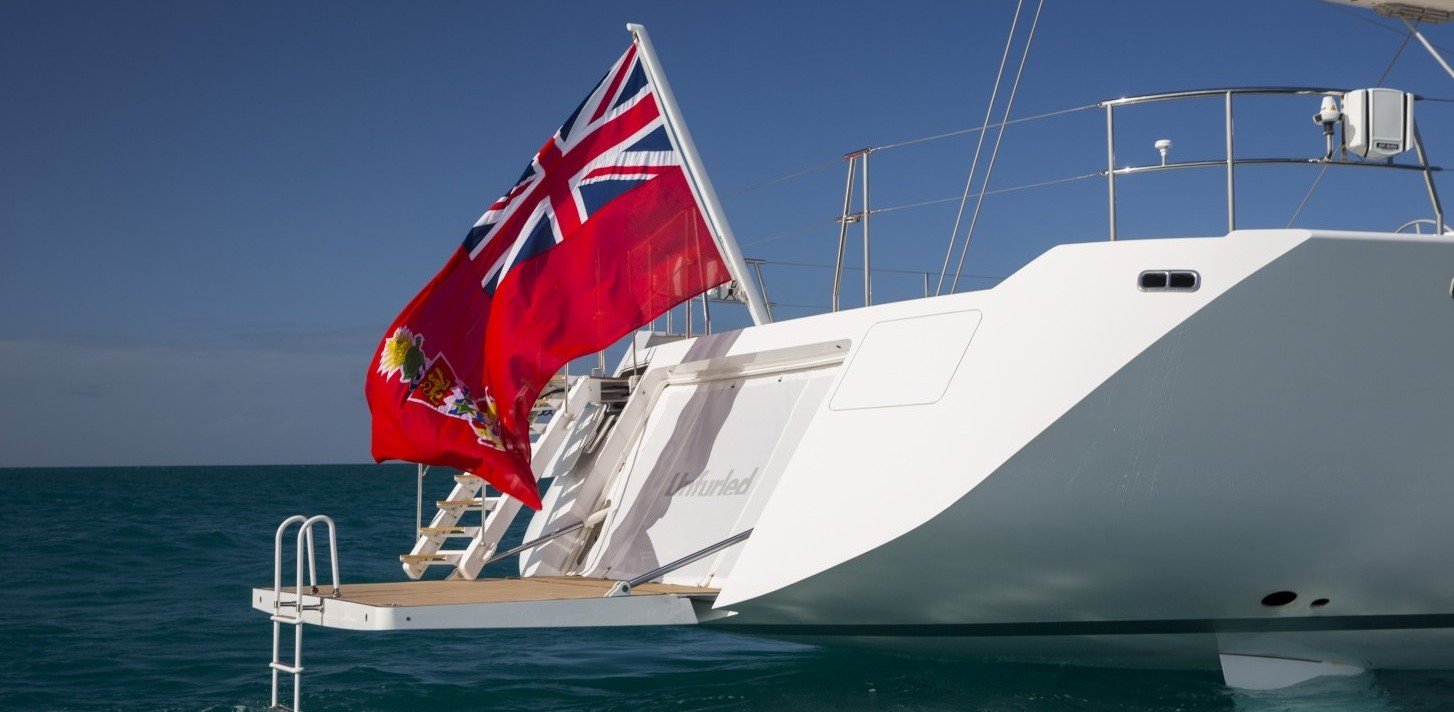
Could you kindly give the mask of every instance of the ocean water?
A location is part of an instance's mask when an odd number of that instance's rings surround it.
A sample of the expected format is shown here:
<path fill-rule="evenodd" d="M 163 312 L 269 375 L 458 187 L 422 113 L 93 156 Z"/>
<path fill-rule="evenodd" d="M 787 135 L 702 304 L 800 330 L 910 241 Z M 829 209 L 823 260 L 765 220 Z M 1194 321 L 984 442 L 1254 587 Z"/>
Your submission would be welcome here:
<path fill-rule="evenodd" d="M 410 548 L 414 523 L 414 471 L 408 467 L 308 466 L 294 467 L 140 468 L 0 470 L 0 710 L 261 710 L 267 706 L 271 632 L 267 617 L 248 606 L 249 587 L 271 583 L 273 532 L 278 522 L 293 513 L 328 513 L 339 523 L 341 575 L 346 582 L 403 580 L 396 556 Z M 981 663 L 809 646 L 691 628 L 356 633 L 310 628 L 305 631 L 303 707 L 307 712 L 371 710 L 947 710 L 1259 710 L 1454 710 L 1454 673 L 1391 672 L 1319 681 L 1278 693 L 1227 692 L 1214 672 L 1146 672 Z M 451 478 L 434 476 L 429 497 L 443 493 Z"/>

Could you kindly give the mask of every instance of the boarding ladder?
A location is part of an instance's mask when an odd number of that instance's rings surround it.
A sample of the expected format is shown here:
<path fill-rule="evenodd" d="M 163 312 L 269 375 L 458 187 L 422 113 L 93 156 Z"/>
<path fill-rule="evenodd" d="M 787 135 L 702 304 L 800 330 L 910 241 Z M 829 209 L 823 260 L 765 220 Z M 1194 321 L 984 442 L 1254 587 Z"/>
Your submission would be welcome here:
<path fill-rule="evenodd" d="M 520 502 L 502 495 L 489 496 L 487 487 L 480 478 L 470 473 L 456 475 L 454 488 L 445 499 L 435 501 L 437 510 L 427 527 L 423 523 L 423 484 L 429 467 L 420 464 L 418 472 L 415 544 L 409 553 L 400 556 L 401 565 L 409 579 L 420 579 L 428 567 L 440 565 L 452 567 L 448 579 L 475 580 L 494 553 L 518 510 Z M 532 408 L 530 415 L 532 443 L 537 442 L 547 428 L 551 418 L 564 410 L 569 390 L 567 377 L 560 375 L 551 378 Z M 443 548 L 450 539 L 469 539 L 464 549 L 447 550 Z M 460 524 L 470 512 L 478 512 L 479 526 L 467 526 Z"/>
<path fill-rule="evenodd" d="M 314 525 L 321 522 L 327 525 L 331 571 L 331 599 L 340 597 L 339 575 L 335 523 L 330 517 L 323 515 L 308 516 L 294 515 L 284 520 L 277 530 L 275 536 L 274 604 L 271 619 L 273 626 L 270 708 L 299 712 L 302 666 L 302 643 L 304 616 L 306 612 L 317 611 L 320 619 L 327 599 L 321 595 L 318 584 L 313 531 Z M 295 584 L 291 592 L 285 592 L 282 586 L 282 545 L 284 534 L 294 524 L 299 524 L 296 539 L 296 563 Z M 281 627 L 284 623 L 294 626 L 293 660 L 291 664 L 283 663 L 281 657 Z M 291 674 L 293 699 L 291 708 L 279 704 L 279 672 Z M 304 576 L 305 544 L 309 589 L 309 593 L 318 598 L 316 603 L 306 603 L 304 599 Z"/>
<path fill-rule="evenodd" d="M 422 525 L 423 483 L 429 467 L 420 465 L 418 476 L 419 498 L 419 519 L 416 523 L 416 541 L 410 553 L 399 556 L 405 572 L 412 579 L 419 579 L 429 566 L 446 565 L 455 567 L 449 578 L 473 579 L 477 577 L 483 561 L 487 557 L 486 530 L 493 532 L 490 519 L 501 519 L 494 516 L 506 499 L 502 496 L 489 496 L 482 480 L 469 472 L 455 475 L 455 485 L 447 497 L 436 502 L 437 511 L 427 527 Z M 447 541 L 456 538 L 469 538 L 469 543 L 464 549 L 446 550 L 442 548 Z M 480 524 L 476 526 L 462 526 L 461 521 L 468 512 L 478 512 Z"/>

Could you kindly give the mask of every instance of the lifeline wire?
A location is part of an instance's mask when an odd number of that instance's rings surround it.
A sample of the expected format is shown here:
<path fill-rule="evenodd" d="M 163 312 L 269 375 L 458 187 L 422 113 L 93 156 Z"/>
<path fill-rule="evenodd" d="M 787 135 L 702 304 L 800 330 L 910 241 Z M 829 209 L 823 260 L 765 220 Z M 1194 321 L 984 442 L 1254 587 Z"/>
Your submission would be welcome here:
<path fill-rule="evenodd" d="M 770 266 L 827 269 L 835 269 L 834 265 L 816 263 L 785 261 L 771 261 L 763 263 Z M 896 268 L 874 267 L 872 271 L 878 273 L 902 274 L 911 275 L 923 275 L 928 273 L 924 270 L 919 270 Z M 979 279 L 1004 279 L 1004 275 L 994 275 L 972 274 L 966 276 Z M 846 271 L 861 271 L 862 267 L 854 267 L 846 265 L 842 268 Z"/>
<path fill-rule="evenodd" d="M 940 139 L 949 138 L 976 132 L 982 132 L 989 128 L 995 128 L 1077 112 L 1100 107 L 1099 102 L 1085 105 L 1043 113 L 979 127 L 970 127 L 937 134 L 930 135 L 875 147 L 869 150 L 876 152 Z"/>
<path fill-rule="evenodd" d="M 1101 107 L 1098 102 L 1014 119 L 1004 122 L 966 128 L 899 141 L 869 148 L 870 152 L 877 152 L 984 131 L 990 129 L 1058 116 Z M 726 196 L 736 197 L 804 176 L 831 167 L 841 164 L 842 158 L 837 158 L 818 163 L 748 186 Z M 1424 101 L 1437 101 L 1454 102 L 1454 99 L 1423 98 Z M 874 209 L 875 214 L 881 210 Z"/>
<path fill-rule="evenodd" d="M 756 191 L 780 183 L 794 179 L 839 164 L 841 159 L 835 159 L 816 164 L 778 177 L 749 186 L 733 193 L 731 197 L 737 196 Z"/>
<path fill-rule="evenodd" d="M 1103 177 L 1101 171 L 1088 173 L 985 191 L 984 195 L 994 195 L 1094 178 Z M 753 241 L 742 243 L 744 247 L 763 244 L 804 234 L 823 227 L 837 224 L 840 219 L 835 218 L 817 222 Z M 952 202 L 960 199 L 957 195 L 943 198 L 927 200 L 874 209 L 875 214 L 899 211 Z M 980 193 L 976 193 L 971 197 L 978 197 Z M 772 264 L 785 264 L 776 261 Z M 858 269 L 848 267 L 844 269 Z"/>

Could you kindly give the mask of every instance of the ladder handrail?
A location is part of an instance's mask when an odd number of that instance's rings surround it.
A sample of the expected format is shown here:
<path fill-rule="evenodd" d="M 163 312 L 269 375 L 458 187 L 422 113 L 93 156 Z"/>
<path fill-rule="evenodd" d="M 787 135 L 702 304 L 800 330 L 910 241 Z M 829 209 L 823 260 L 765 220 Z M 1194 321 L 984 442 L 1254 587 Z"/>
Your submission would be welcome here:
<path fill-rule="evenodd" d="M 281 609 L 282 577 L 282 539 L 285 532 L 293 523 L 302 522 L 297 533 L 295 584 L 296 593 L 301 596 L 303 589 L 303 565 L 305 550 L 305 539 L 310 587 L 317 589 L 316 556 L 313 529 L 314 524 L 321 522 L 327 525 L 329 534 L 332 597 L 339 598 L 341 590 L 339 584 L 340 578 L 337 558 L 336 525 L 328 515 L 316 515 L 312 517 L 301 515 L 293 515 L 284 520 L 275 533 L 275 575 L 274 580 L 275 610 Z"/>
<path fill-rule="evenodd" d="M 336 526 L 332 518 L 326 515 L 314 515 L 303 522 L 299 529 L 297 537 L 297 555 L 296 586 L 295 591 L 299 597 L 301 615 L 301 605 L 304 541 L 306 537 L 310 577 L 310 581 L 315 593 L 317 585 L 316 566 L 312 528 L 315 523 L 322 522 L 327 525 L 330 545 L 331 583 L 332 588 L 331 597 L 336 598 L 340 597 L 339 574 L 336 539 Z"/>
<path fill-rule="evenodd" d="M 271 708 L 279 708 L 279 672 L 293 674 L 293 712 L 300 710 L 301 691 L 303 614 L 305 610 L 322 611 L 323 605 L 321 601 L 316 605 L 303 606 L 303 578 L 306 542 L 309 579 L 313 594 L 317 596 L 317 574 L 314 525 L 321 522 L 327 525 L 329 535 L 332 597 L 337 599 L 341 595 L 335 524 L 331 517 L 324 515 L 305 516 L 293 515 L 282 521 L 275 533 L 275 571 L 274 584 L 275 602 L 272 616 L 273 632 L 272 661 L 269 666 L 271 670 Z M 299 524 L 296 539 L 296 556 L 294 600 L 285 604 L 282 600 L 282 539 L 287 530 L 295 523 Z M 281 623 L 295 625 L 293 656 L 293 665 L 282 663 L 280 659 Z M 286 604 L 295 610 L 291 618 L 280 613 Z"/>
<path fill-rule="evenodd" d="M 286 529 L 294 523 L 306 521 L 307 517 L 300 515 L 294 515 L 285 519 L 276 530 L 275 539 L 275 569 L 274 586 L 275 598 L 274 613 L 278 612 L 281 607 L 282 569 L 282 540 Z"/>

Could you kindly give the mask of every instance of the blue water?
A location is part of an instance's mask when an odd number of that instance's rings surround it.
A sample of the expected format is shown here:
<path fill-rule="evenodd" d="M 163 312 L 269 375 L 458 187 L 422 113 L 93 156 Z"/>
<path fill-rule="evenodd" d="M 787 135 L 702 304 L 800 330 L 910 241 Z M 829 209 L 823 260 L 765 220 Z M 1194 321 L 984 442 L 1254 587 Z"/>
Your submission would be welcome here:
<path fill-rule="evenodd" d="M 253 710 L 267 707 L 270 625 L 248 605 L 248 588 L 271 582 L 273 530 L 279 521 L 293 513 L 329 513 L 338 522 L 344 582 L 403 580 L 396 557 L 412 544 L 415 474 L 408 467 L 310 466 L 298 467 L 53 469 L 0 470 L 0 710 Z M 307 712 L 370 710 L 958 710 L 1454 710 L 1454 674 L 1399 672 L 1320 681 L 1276 694 L 1231 693 L 1222 688 L 1218 674 L 1117 671 L 989 664 L 797 645 L 691 628 L 355 633 L 307 628 L 303 705 Z M 431 489 L 448 487 L 449 477 L 435 477 Z"/>

